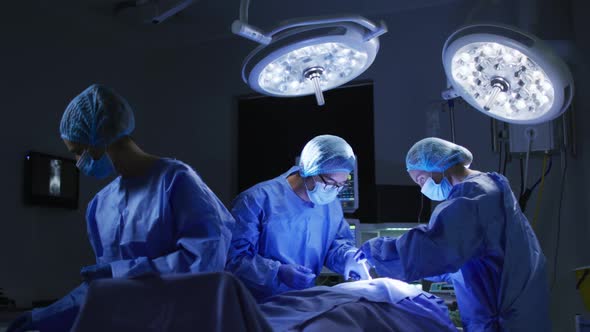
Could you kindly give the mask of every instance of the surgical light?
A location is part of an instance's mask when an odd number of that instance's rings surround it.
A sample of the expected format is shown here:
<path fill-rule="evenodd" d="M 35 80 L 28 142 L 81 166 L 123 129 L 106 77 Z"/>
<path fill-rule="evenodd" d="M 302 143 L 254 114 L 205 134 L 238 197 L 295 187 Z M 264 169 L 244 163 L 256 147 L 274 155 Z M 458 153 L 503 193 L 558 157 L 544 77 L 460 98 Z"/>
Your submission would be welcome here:
<path fill-rule="evenodd" d="M 291 97 L 315 94 L 318 105 L 325 104 L 323 92 L 344 84 L 360 75 L 373 63 L 379 48 L 379 36 L 387 31 L 385 25 L 377 26 L 361 16 L 338 16 L 298 19 L 286 22 L 268 33 L 247 24 L 248 0 L 242 0 L 240 19 L 235 21 L 232 26 L 232 31 L 236 34 L 255 41 L 261 44 L 246 57 L 242 70 L 242 78 L 251 88 L 263 94 L 279 97 Z"/>
<path fill-rule="evenodd" d="M 552 120 L 564 112 L 570 104 L 573 96 L 573 78 L 567 66 L 550 48 L 537 38 L 511 27 L 481 24 L 464 27 L 452 34 L 445 43 L 442 54 L 444 69 L 452 89 L 442 93 L 445 99 L 460 96 L 476 109 L 492 117 L 506 122 L 518 124 L 536 124 Z"/>

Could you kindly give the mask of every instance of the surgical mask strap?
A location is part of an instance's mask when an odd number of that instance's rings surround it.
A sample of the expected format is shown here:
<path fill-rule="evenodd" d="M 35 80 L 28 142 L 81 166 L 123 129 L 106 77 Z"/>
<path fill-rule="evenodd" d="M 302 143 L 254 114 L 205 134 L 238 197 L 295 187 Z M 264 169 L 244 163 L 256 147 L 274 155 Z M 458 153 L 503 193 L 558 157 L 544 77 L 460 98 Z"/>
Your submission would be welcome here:
<path fill-rule="evenodd" d="M 445 175 L 445 171 L 441 172 L 442 176 L 441 181 L 440 179 L 439 183 L 436 183 L 435 181 L 435 184 L 441 184 L 444 179 L 446 178 Z M 430 172 L 430 176 L 433 180 L 434 182 L 433 174 L 433 172 Z M 449 182 L 449 183 L 453 184 L 450 181 Z M 448 181 L 448 179 L 446 180 Z"/>
<path fill-rule="evenodd" d="M 317 184 L 315 184 L 315 179 L 314 181 L 313 176 L 311 176 L 311 177 L 314 182 L 314 189 L 311 190 L 307 187 L 306 180 L 308 177 L 302 177 L 302 179 L 304 186 L 307 192 L 308 191 L 312 191 L 316 189 Z"/>
<path fill-rule="evenodd" d="M 444 179 L 445 175 L 445 172 L 443 172 L 445 171 L 441 172 L 443 176 L 438 183 L 435 182 L 437 181 L 434 181 L 434 177 L 433 175 L 432 177 L 433 172 L 430 172 L 430 179 L 431 177 L 433 182 L 437 184 L 441 184 L 443 179 Z"/>

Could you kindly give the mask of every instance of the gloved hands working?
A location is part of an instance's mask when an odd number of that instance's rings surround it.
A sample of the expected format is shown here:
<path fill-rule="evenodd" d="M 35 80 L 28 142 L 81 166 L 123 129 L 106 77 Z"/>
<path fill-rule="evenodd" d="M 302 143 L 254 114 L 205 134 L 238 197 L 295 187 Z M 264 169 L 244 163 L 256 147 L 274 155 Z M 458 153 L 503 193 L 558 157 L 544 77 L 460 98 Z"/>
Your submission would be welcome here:
<path fill-rule="evenodd" d="M 355 253 L 361 252 L 358 250 L 351 250 L 345 253 L 345 265 L 344 276 L 345 280 L 351 279 L 356 281 L 361 280 L 368 280 L 372 278 L 369 273 L 368 268 L 361 260 L 357 260 Z"/>
<path fill-rule="evenodd" d="M 33 324 L 32 317 L 32 311 L 28 311 L 20 315 L 10 324 L 6 330 L 6 332 L 22 332 L 36 329 Z"/>
<path fill-rule="evenodd" d="M 366 242 L 361 246 L 360 250 L 366 259 L 373 264 L 377 261 L 386 261 L 395 260 L 399 259 L 399 255 L 396 246 L 397 238 L 389 237 L 376 237 Z"/>
<path fill-rule="evenodd" d="M 298 290 L 307 288 L 311 286 L 316 276 L 311 269 L 297 264 L 284 264 L 279 267 L 278 276 L 280 281 L 290 287 Z"/>
<path fill-rule="evenodd" d="M 397 238 L 391 237 L 376 237 L 364 243 L 355 255 L 357 261 L 359 262 L 364 260 L 374 267 L 376 272 L 380 276 L 385 276 L 398 279 L 403 279 L 405 276 L 404 267 L 399 255 L 397 248 Z"/>
<path fill-rule="evenodd" d="M 97 265 L 86 266 L 81 269 L 80 274 L 84 280 L 89 282 L 97 279 L 106 278 L 112 278 L 112 270 L 110 264 L 95 264 Z"/>

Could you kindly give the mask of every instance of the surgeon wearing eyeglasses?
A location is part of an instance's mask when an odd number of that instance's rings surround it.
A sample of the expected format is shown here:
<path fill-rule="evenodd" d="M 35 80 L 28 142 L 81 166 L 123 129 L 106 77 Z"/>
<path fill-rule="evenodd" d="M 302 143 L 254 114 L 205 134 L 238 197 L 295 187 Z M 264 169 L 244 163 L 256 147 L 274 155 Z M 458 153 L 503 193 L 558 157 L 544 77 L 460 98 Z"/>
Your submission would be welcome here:
<path fill-rule="evenodd" d="M 351 146 L 342 138 L 331 135 L 321 135 L 314 138 L 306 144 L 302 151 L 299 165 L 293 167 L 276 178 L 258 184 L 241 193 L 233 202 L 231 211 L 236 221 L 226 268 L 240 278 L 258 300 L 262 301 L 267 297 L 291 290 L 305 289 L 314 285 L 315 279 L 324 265 L 333 271 L 344 275 L 345 279 L 355 275 L 357 279 L 367 279 L 369 275 L 361 264 L 357 263 L 353 257 L 356 250 L 348 224 L 344 217 L 341 205 L 337 198 L 338 193 L 342 190 L 355 164 L 355 157 Z"/>

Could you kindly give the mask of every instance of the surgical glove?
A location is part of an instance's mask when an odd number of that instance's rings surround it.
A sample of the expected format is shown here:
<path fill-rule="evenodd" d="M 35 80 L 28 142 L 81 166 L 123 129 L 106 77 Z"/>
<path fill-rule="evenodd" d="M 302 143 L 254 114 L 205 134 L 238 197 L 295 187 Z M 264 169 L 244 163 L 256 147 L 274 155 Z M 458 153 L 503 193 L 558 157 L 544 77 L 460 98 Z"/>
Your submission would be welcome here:
<path fill-rule="evenodd" d="M 110 264 L 97 264 L 95 265 L 87 266 L 81 269 L 80 274 L 84 280 L 89 282 L 97 279 L 106 278 L 112 278 L 112 270 Z"/>
<path fill-rule="evenodd" d="M 366 259 L 375 266 L 375 261 L 386 261 L 399 259 L 399 255 L 396 246 L 397 238 L 387 237 L 378 237 L 370 240 L 366 242 L 362 245 L 360 250 L 364 253 Z"/>
<path fill-rule="evenodd" d="M 351 279 L 356 281 L 359 280 L 367 280 L 371 279 L 367 267 L 363 263 L 359 262 L 355 259 L 355 253 L 357 250 L 352 251 L 348 251 L 345 255 L 345 263 L 344 276 L 345 280 Z"/>
<path fill-rule="evenodd" d="M 278 274 L 279 280 L 283 283 L 292 288 L 300 290 L 309 287 L 316 276 L 313 271 L 306 267 L 300 265 L 294 264 L 284 264 L 279 267 Z"/>
<path fill-rule="evenodd" d="M 31 330 L 35 330 L 32 319 L 32 311 L 28 311 L 20 315 L 10 324 L 6 330 L 6 332 L 22 332 Z"/>

